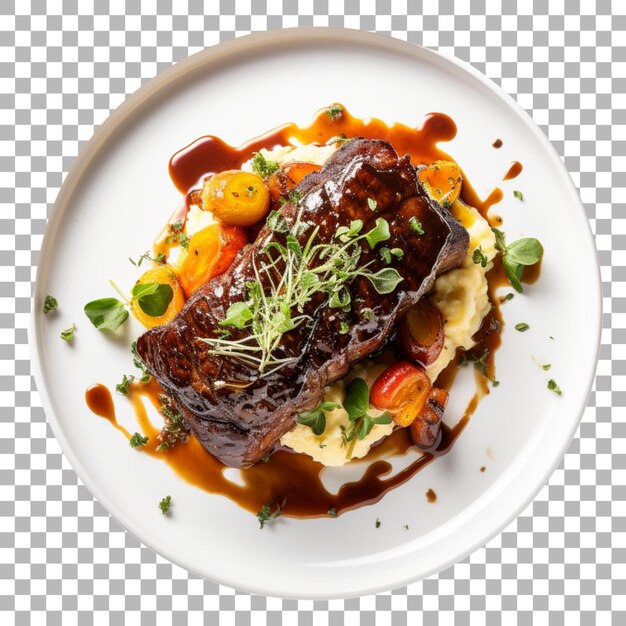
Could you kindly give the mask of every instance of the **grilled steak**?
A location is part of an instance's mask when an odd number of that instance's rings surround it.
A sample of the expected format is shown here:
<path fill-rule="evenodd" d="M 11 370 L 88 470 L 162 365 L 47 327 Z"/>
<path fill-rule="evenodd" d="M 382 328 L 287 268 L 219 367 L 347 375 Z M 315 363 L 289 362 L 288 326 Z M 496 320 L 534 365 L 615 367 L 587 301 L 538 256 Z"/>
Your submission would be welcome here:
<path fill-rule="evenodd" d="M 240 467 L 255 463 L 275 446 L 282 435 L 293 427 L 298 412 L 316 407 L 322 400 L 325 386 L 347 374 L 351 364 L 379 349 L 390 336 L 397 320 L 431 289 L 436 276 L 460 264 L 467 251 L 469 236 L 443 207 L 429 199 L 420 188 L 408 155 L 400 159 L 390 144 L 379 140 L 353 139 L 335 152 L 321 171 L 308 175 L 296 189 L 300 202 L 290 201 L 280 208 L 281 229 L 262 228 L 255 242 L 243 249 L 228 270 L 199 289 L 170 324 L 150 330 L 139 338 L 137 351 L 202 445 L 226 465 Z M 266 293 L 270 287 L 264 268 L 271 262 L 266 249 L 271 242 L 285 245 L 287 229 L 303 247 L 317 226 L 316 243 L 337 242 L 337 229 L 356 220 L 363 220 L 363 234 L 371 230 L 380 216 L 388 222 L 391 237 L 373 250 L 362 240 L 359 266 L 376 272 L 390 265 L 380 256 L 380 247 L 400 248 L 405 255 L 391 262 L 403 279 L 392 293 L 381 296 L 367 277 L 358 276 L 348 284 L 351 307 L 330 308 L 327 296 L 317 291 L 301 311 L 311 319 L 283 335 L 275 357 L 292 360 L 278 369 L 269 369 L 260 374 L 256 366 L 230 355 L 216 355 L 202 339 L 219 337 L 225 329 L 218 323 L 224 319 L 231 304 L 248 300 L 249 283 L 260 280 Z M 233 342 L 249 336 L 249 329 L 229 328 Z M 277 266 L 278 275 L 285 268 Z"/>

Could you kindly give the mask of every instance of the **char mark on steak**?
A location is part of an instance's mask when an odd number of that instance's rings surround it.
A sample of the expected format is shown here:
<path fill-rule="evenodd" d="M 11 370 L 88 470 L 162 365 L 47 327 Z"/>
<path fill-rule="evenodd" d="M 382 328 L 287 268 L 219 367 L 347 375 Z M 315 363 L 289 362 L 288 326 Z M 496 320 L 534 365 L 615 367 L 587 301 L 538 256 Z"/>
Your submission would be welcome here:
<path fill-rule="evenodd" d="M 285 234 L 264 226 L 254 242 L 243 249 L 228 270 L 199 289 L 171 323 L 150 330 L 139 338 L 137 348 L 150 373 L 157 379 L 204 448 L 228 466 L 243 467 L 255 463 L 276 445 L 282 435 L 294 426 L 297 414 L 321 403 L 325 386 L 346 375 L 351 365 L 379 349 L 389 337 L 397 321 L 432 288 L 436 276 L 462 263 L 470 241 L 467 232 L 442 206 L 431 200 L 419 186 L 409 155 L 400 158 L 388 142 L 358 138 L 348 142 L 331 156 L 322 170 L 306 177 L 295 190 L 302 200 L 285 204 L 280 210 L 281 219 L 290 230 L 300 220 L 294 234 L 303 246 L 315 227 L 319 228 L 315 242 L 332 243 L 338 228 L 362 219 L 364 234 L 373 228 L 377 218 L 384 218 L 389 224 L 391 238 L 372 250 L 363 242 L 359 265 L 370 263 L 372 273 L 389 266 L 380 255 L 380 247 L 400 248 L 404 255 L 392 263 L 403 279 L 392 293 L 381 296 L 366 277 L 358 276 L 348 284 L 352 307 L 347 311 L 329 307 L 325 296 L 316 293 L 303 310 L 312 320 L 283 335 L 277 356 L 294 359 L 282 368 L 263 372 L 235 357 L 215 355 L 202 339 L 219 337 L 225 327 L 219 325 L 232 304 L 247 300 L 246 283 L 258 279 L 258 270 L 268 263 L 267 245 L 273 242 L 285 244 Z M 246 336 L 248 329 L 231 329 L 233 341 Z M 418 221 L 425 234 L 419 234 Z"/>

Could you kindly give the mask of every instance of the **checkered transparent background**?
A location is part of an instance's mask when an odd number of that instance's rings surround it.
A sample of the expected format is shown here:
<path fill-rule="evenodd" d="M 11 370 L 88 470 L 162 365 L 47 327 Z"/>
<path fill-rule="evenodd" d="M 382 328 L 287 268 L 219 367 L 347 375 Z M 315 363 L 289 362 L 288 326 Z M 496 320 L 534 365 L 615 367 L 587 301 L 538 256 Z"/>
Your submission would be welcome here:
<path fill-rule="evenodd" d="M 626 1 L 559 0 L 548 1 L 426 0 L 327 1 L 257 0 L 116 2 L 0 0 L 0 624 L 185 623 L 264 624 L 470 624 L 626 624 L 626 269 Z M 346 26 L 376 31 L 445 51 L 471 63 L 513 95 L 543 129 L 562 157 L 580 191 L 597 243 L 602 270 L 604 304 L 602 344 L 596 381 L 580 430 L 550 482 L 521 516 L 485 547 L 437 576 L 390 593 L 344 601 L 285 601 L 248 595 L 198 579 L 161 558 L 126 533 L 91 496 L 68 463 L 48 427 L 31 375 L 26 331 L 31 290 L 47 216 L 65 174 L 92 133 L 125 98 L 161 70 L 203 48 L 250 31 L 296 26 Z"/>

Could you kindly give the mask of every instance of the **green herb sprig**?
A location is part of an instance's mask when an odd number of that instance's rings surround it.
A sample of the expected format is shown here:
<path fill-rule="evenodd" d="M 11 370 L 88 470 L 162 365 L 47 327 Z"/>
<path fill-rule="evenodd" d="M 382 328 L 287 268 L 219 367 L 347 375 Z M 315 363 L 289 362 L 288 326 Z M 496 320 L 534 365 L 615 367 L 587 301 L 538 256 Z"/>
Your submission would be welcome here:
<path fill-rule="evenodd" d="M 507 245 L 505 239 L 505 233 L 495 228 L 491 228 L 496 238 L 496 249 L 502 253 L 502 262 L 507 278 L 515 290 L 519 293 L 523 293 L 523 288 L 521 282 L 524 267 L 536 264 L 541 258 L 543 254 L 543 248 L 540 242 L 534 238 L 524 238 Z"/>
<path fill-rule="evenodd" d="M 483 268 L 487 268 L 488 258 L 484 253 L 480 246 L 474 250 L 472 257 L 473 263 L 479 265 Z"/>
<path fill-rule="evenodd" d="M 149 441 L 149 437 L 142 435 L 136 431 L 131 437 L 129 441 L 130 446 L 135 448 L 146 445 Z"/>
<path fill-rule="evenodd" d="M 363 240 L 372 250 L 379 243 L 390 238 L 389 224 L 382 218 L 377 219 L 373 228 L 362 234 L 363 222 L 359 219 L 337 229 L 334 240 L 329 243 L 316 243 L 319 227 L 315 226 L 303 246 L 295 235 L 305 228 L 301 223 L 302 207 L 293 226 L 286 235 L 284 244 L 274 240 L 267 245 L 264 252 L 268 262 L 260 269 L 253 263 L 256 280 L 246 283 L 247 299 L 231 305 L 220 325 L 250 331 L 243 338 L 236 340 L 220 337 L 198 338 L 211 347 L 211 354 L 235 358 L 257 369 L 263 375 L 294 361 L 299 357 L 281 357 L 275 355 L 284 334 L 313 319 L 304 312 L 304 307 L 317 292 L 327 295 L 327 306 L 345 311 L 351 310 L 351 296 L 348 286 L 358 275 L 367 278 L 379 294 L 392 293 L 403 279 L 394 268 L 384 268 L 374 273 L 369 268 L 373 261 L 359 266 Z M 281 214 L 269 216 L 275 228 L 282 228 Z M 263 285 L 262 272 L 268 287 Z"/>
<path fill-rule="evenodd" d="M 264 179 L 266 179 L 272 174 L 279 170 L 281 166 L 275 161 L 269 160 L 260 152 L 256 152 L 253 157 L 251 166 L 253 171 Z"/>
<path fill-rule="evenodd" d="M 328 117 L 332 120 L 334 120 L 340 118 L 343 114 L 343 108 L 338 105 L 333 105 L 328 108 L 325 111 Z"/>
<path fill-rule="evenodd" d="M 158 506 L 162 513 L 164 515 L 168 513 L 171 507 L 171 497 L 172 496 L 168 495 L 165 497 L 160 501 Z"/>
<path fill-rule="evenodd" d="M 392 416 L 389 412 L 385 412 L 379 416 L 372 416 L 368 414 L 370 407 L 370 390 L 365 380 L 361 378 L 356 378 L 346 387 L 346 396 L 343 405 L 348 415 L 350 422 L 350 426 L 342 432 L 344 444 L 347 446 L 346 457 L 349 460 L 352 456 L 356 440 L 363 440 L 372 430 L 375 425 L 383 425 L 390 424 L 392 420 Z"/>
<path fill-rule="evenodd" d="M 273 521 L 282 515 L 283 511 L 283 505 L 277 504 L 273 509 L 271 503 L 267 503 L 269 504 L 264 504 L 260 510 L 256 515 L 259 521 L 260 529 L 264 529 L 265 525 Z"/>

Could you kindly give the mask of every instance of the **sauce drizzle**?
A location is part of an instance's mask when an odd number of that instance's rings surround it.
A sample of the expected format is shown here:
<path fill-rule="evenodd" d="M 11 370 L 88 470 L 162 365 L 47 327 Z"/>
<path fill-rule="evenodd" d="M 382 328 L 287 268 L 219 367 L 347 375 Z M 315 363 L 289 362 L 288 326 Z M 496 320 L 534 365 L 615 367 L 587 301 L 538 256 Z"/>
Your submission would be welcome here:
<path fill-rule="evenodd" d="M 517 161 L 513 161 L 510 165 L 508 169 L 503 178 L 503 180 L 510 180 L 515 178 L 522 172 L 523 168 L 522 164 Z"/>

